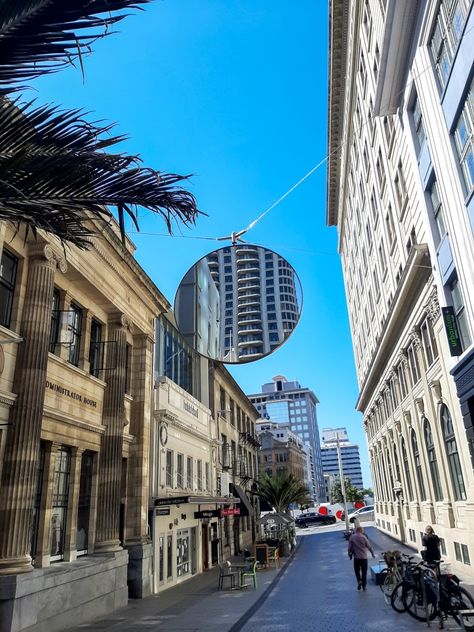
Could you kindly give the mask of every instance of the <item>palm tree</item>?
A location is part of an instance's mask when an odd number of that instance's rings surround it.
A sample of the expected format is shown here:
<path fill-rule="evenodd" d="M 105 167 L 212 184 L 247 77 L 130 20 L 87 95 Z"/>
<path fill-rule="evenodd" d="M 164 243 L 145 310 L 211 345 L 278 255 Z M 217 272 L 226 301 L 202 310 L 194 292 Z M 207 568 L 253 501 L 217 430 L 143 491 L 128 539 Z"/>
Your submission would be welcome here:
<path fill-rule="evenodd" d="M 258 486 L 258 492 L 259 497 L 268 503 L 277 513 L 288 513 L 290 504 L 294 503 L 305 504 L 310 502 L 308 489 L 300 479 L 287 472 L 283 472 L 271 477 L 265 472 L 261 477 Z"/>
<path fill-rule="evenodd" d="M 94 230 L 89 220 L 93 217 L 109 222 L 113 216 L 111 208 L 116 208 L 123 240 L 125 235 L 124 217 L 127 213 L 137 225 L 137 207 L 142 206 L 162 216 L 171 232 L 173 222 L 194 223 L 199 213 L 194 196 L 178 184 L 189 177 L 164 173 L 142 166 L 138 156 L 105 151 L 125 139 L 121 135 L 109 136 L 112 125 L 101 125 L 87 121 L 79 110 L 63 111 L 53 106 L 35 106 L 33 102 L 24 103 L 7 95 L 20 89 L 20 84 L 41 75 L 59 70 L 68 64 L 78 62 L 82 69 L 83 58 L 94 41 L 109 34 L 111 26 L 126 16 L 117 12 L 127 8 L 136 8 L 149 0 L 0 0 L 0 218 L 33 231 L 43 229 L 82 248 L 88 247 Z"/>

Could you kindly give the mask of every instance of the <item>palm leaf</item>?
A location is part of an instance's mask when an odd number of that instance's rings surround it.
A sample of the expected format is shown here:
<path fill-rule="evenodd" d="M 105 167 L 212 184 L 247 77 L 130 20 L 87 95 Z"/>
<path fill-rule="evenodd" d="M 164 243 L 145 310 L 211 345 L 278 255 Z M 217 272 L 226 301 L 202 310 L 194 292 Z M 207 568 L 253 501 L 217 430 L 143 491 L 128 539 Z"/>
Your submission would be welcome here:
<path fill-rule="evenodd" d="M 275 476 L 270 476 L 264 472 L 258 484 L 258 495 L 274 508 L 278 512 L 288 512 L 291 503 L 305 504 L 309 502 L 309 493 L 307 488 L 303 482 L 290 473 L 282 473 Z"/>
<path fill-rule="evenodd" d="M 139 9 L 139 5 L 146 4 L 150 0 L 0 0 L 0 91 L 8 92 L 18 84 L 43 74 L 54 72 L 71 63 L 77 58 L 82 68 L 82 56 L 90 51 L 91 44 L 96 40 L 109 34 L 111 27 L 127 15 L 117 13 L 126 9 Z"/>
<path fill-rule="evenodd" d="M 80 111 L 60 111 L 57 107 L 45 106 L 34 108 L 31 103 L 22 104 L 0 97 L 0 218 L 15 224 L 24 223 L 31 229 L 43 229 L 83 248 L 88 246 L 91 232 L 87 225 L 91 216 L 108 221 L 112 215 L 111 207 L 116 207 L 124 239 L 124 214 L 129 215 L 136 224 L 137 218 L 137 206 L 141 206 L 159 214 L 165 221 L 171 233 L 174 220 L 187 224 L 194 223 L 199 213 L 194 196 L 178 185 L 190 176 L 161 173 L 153 169 L 142 167 L 139 157 L 121 153 L 112 153 L 103 151 L 122 141 L 124 137 L 110 135 L 112 126 L 87 122 Z"/>

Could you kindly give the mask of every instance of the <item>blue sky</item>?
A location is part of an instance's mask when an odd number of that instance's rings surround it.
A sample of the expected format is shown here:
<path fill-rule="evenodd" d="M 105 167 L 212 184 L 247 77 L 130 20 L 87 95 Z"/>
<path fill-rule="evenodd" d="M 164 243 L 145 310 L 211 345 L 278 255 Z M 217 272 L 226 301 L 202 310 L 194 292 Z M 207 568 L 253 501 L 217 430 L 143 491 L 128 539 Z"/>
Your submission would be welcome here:
<path fill-rule="evenodd" d="M 160 236 L 167 231 L 162 221 L 143 210 L 140 215 L 141 234 L 129 234 L 137 246 L 137 259 L 171 303 L 177 286 L 186 269 L 210 250 L 223 245 L 193 237 L 219 237 L 247 226 L 325 156 L 327 139 L 327 1 L 299 0 L 291 5 L 282 0 L 157 0 L 117 25 L 118 33 L 95 44 L 93 55 L 84 59 L 85 78 L 74 68 L 34 82 L 39 102 L 54 102 L 87 110 L 92 120 L 118 121 L 116 131 L 129 134 L 123 150 L 140 154 L 146 164 L 163 171 L 194 175 L 189 186 L 207 217 L 202 217 L 195 228 L 181 230 L 187 238 Z M 245 235 L 248 241 L 271 248 L 287 258 L 301 277 L 304 295 L 303 316 L 294 334 L 281 349 L 261 361 L 230 369 L 246 392 L 255 392 L 276 374 L 283 374 L 314 390 L 319 399 L 319 426 L 346 425 L 352 439 L 361 445 L 365 483 L 370 482 L 361 416 L 353 409 L 358 394 L 335 229 L 325 227 L 326 175 L 325 164 Z"/>

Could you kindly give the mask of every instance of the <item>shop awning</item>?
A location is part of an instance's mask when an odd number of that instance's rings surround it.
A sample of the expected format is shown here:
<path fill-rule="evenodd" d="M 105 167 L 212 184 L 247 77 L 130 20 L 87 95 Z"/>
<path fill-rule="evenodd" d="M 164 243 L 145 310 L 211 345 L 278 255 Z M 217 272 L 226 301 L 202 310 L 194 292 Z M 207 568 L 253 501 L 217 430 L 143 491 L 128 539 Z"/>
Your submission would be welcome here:
<path fill-rule="evenodd" d="M 240 516 L 248 516 L 253 514 L 253 507 L 244 489 L 238 485 L 230 482 L 230 488 L 235 497 L 240 499 Z"/>

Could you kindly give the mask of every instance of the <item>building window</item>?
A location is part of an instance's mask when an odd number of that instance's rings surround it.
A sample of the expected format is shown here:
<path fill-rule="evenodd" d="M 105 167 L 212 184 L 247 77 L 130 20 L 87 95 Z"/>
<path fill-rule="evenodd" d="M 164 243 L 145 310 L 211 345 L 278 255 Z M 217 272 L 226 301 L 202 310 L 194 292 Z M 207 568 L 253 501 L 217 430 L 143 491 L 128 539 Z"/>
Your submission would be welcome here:
<path fill-rule="evenodd" d="M 415 95 L 412 112 L 413 118 L 414 130 L 417 137 L 418 143 L 418 154 L 421 149 L 423 145 L 426 138 L 426 134 L 424 128 L 423 118 L 420 103 L 417 95 Z"/>
<path fill-rule="evenodd" d="M 169 450 L 167 450 L 166 455 L 166 486 L 172 488 L 173 486 L 173 480 L 174 476 L 173 467 L 173 451 Z"/>
<path fill-rule="evenodd" d="M 429 465 L 435 500 L 438 501 L 442 499 L 442 492 L 438 469 L 435 449 L 430 422 L 425 418 L 424 427 L 425 446 L 427 451 Z"/>
<path fill-rule="evenodd" d="M 402 400 L 407 396 L 408 392 L 406 381 L 405 372 L 404 366 L 402 362 L 397 365 L 396 372 L 400 389 L 400 393 Z"/>
<path fill-rule="evenodd" d="M 38 534 L 42 492 L 45 457 L 45 445 L 41 441 L 40 446 L 36 472 L 36 488 L 33 509 L 32 526 L 33 526 L 31 542 L 31 548 L 30 553 L 32 558 L 34 559 L 36 555 Z"/>
<path fill-rule="evenodd" d="M 412 343 L 407 349 L 408 362 L 410 369 L 412 380 L 414 386 L 419 380 L 421 376 L 418 359 L 417 351 L 414 343 Z"/>
<path fill-rule="evenodd" d="M 80 348 L 82 333 L 82 311 L 80 307 L 75 304 L 71 303 L 68 313 L 67 333 L 68 347 L 68 361 L 75 366 L 79 365 Z"/>
<path fill-rule="evenodd" d="M 456 277 L 449 286 L 451 294 L 452 302 L 455 314 L 463 351 L 464 350 L 471 345 L 471 338 L 463 297 Z"/>
<path fill-rule="evenodd" d="M 382 194 L 385 186 L 386 178 L 381 149 L 379 148 L 377 156 L 376 165 L 377 176 L 379 185 L 379 189 Z"/>
<path fill-rule="evenodd" d="M 395 241 L 395 229 L 392 214 L 392 210 L 389 204 L 385 220 L 386 226 L 389 249 L 391 250 L 393 245 Z"/>
<path fill-rule="evenodd" d="M 167 535 L 167 579 L 169 579 L 173 577 L 173 538 L 172 534 L 168 534 L 170 535 Z"/>
<path fill-rule="evenodd" d="M 387 272 L 387 262 L 384 244 L 382 239 L 380 243 L 378 251 L 380 264 L 381 264 L 382 278 L 383 280 Z"/>
<path fill-rule="evenodd" d="M 187 481 L 186 486 L 189 490 L 193 491 L 193 458 L 191 457 L 187 457 Z"/>
<path fill-rule="evenodd" d="M 396 192 L 400 215 L 402 215 L 408 198 L 405 178 L 403 170 L 402 162 L 400 161 L 398 165 L 397 171 L 395 176 L 394 183 Z"/>
<path fill-rule="evenodd" d="M 77 525 L 76 546 L 78 555 L 85 555 L 88 551 L 89 540 L 88 542 L 89 529 L 91 497 L 93 470 L 93 453 L 89 451 L 85 451 L 81 458 L 81 467 L 79 491 Z"/>
<path fill-rule="evenodd" d="M 440 412 L 441 424 L 450 474 L 454 492 L 455 500 L 466 500 L 466 494 L 464 482 L 457 446 L 451 415 L 446 405 L 442 404 Z"/>
<path fill-rule="evenodd" d="M 469 7 L 469 0 L 445 0 L 439 3 L 433 34 L 431 40 L 431 51 L 434 59 L 439 80 L 442 88 L 445 86 L 450 72 L 451 66 L 463 29 Z"/>
<path fill-rule="evenodd" d="M 413 454 L 415 465 L 415 469 L 417 477 L 419 487 L 420 495 L 420 500 L 422 501 L 426 500 L 426 495 L 423 477 L 422 468 L 418 444 L 415 432 L 412 429 L 411 438 L 412 444 Z"/>
<path fill-rule="evenodd" d="M 51 545 L 50 549 L 51 561 L 57 561 L 63 559 L 66 528 L 66 523 L 69 493 L 69 483 L 71 460 L 71 454 L 69 448 L 64 447 L 60 447 L 56 453 L 51 514 Z"/>
<path fill-rule="evenodd" d="M 0 262 L 0 325 L 9 328 L 11 323 L 11 317 L 18 263 L 18 259 L 5 249 L 4 248 Z"/>
<path fill-rule="evenodd" d="M 184 457 L 183 455 L 178 453 L 177 456 L 177 487 L 182 489 L 184 485 Z"/>
<path fill-rule="evenodd" d="M 52 300 L 51 325 L 49 351 L 54 354 L 55 354 L 59 343 L 60 325 L 61 320 L 60 316 L 61 314 L 59 308 L 60 296 L 58 288 L 54 288 Z"/>
<path fill-rule="evenodd" d="M 427 367 L 430 367 L 438 356 L 438 350 L 434 332 L 430 318 L 426 318 L 422 324 L 420 328 L 421 335 L 423 343 L 423 347 L 424 355 Z"/>
<path fill-rule="evenodd" d="M 443 206 L 440 198 L 439 193 L 438 185 L 436 180 L 434 180 L 429 191 L 430 198 L 434 217 L 436 223 L 437 231 L 437 244 L 441 241 L 446 233 L 446 226 L 444 218 Z"/>
<path fill-rule="evenodd" d="M 454 136 L 458 159 L 460 164 L 467 194 L 471 193 L 474 187 L 474 78 L 468 91 L 465 103 L 456 125 Z"/>
<path fill-rule="evenodd" d="M 89 355 L 90 373 L 95 377 L 99 377 L 99 372 L 103 367 L 103 358 L 102 331 L 102 324 L 93 318 L 91 323 Z"/>
<path fill-rule="evenodd" d="M 210 487 L 210 465 L 207 461 L 205 464 L 205 490 L 209 492 L 211 488 Z"/>
<path fill-rule="evenodd" d="M 402 438 L 401 442 L 402 456 L 406 482 L 407 488 L 408 498 L 409 502 L 413 500 L 413 490 L 412 486 L 411 477 L 407 452 L 404 438 Z"/>

